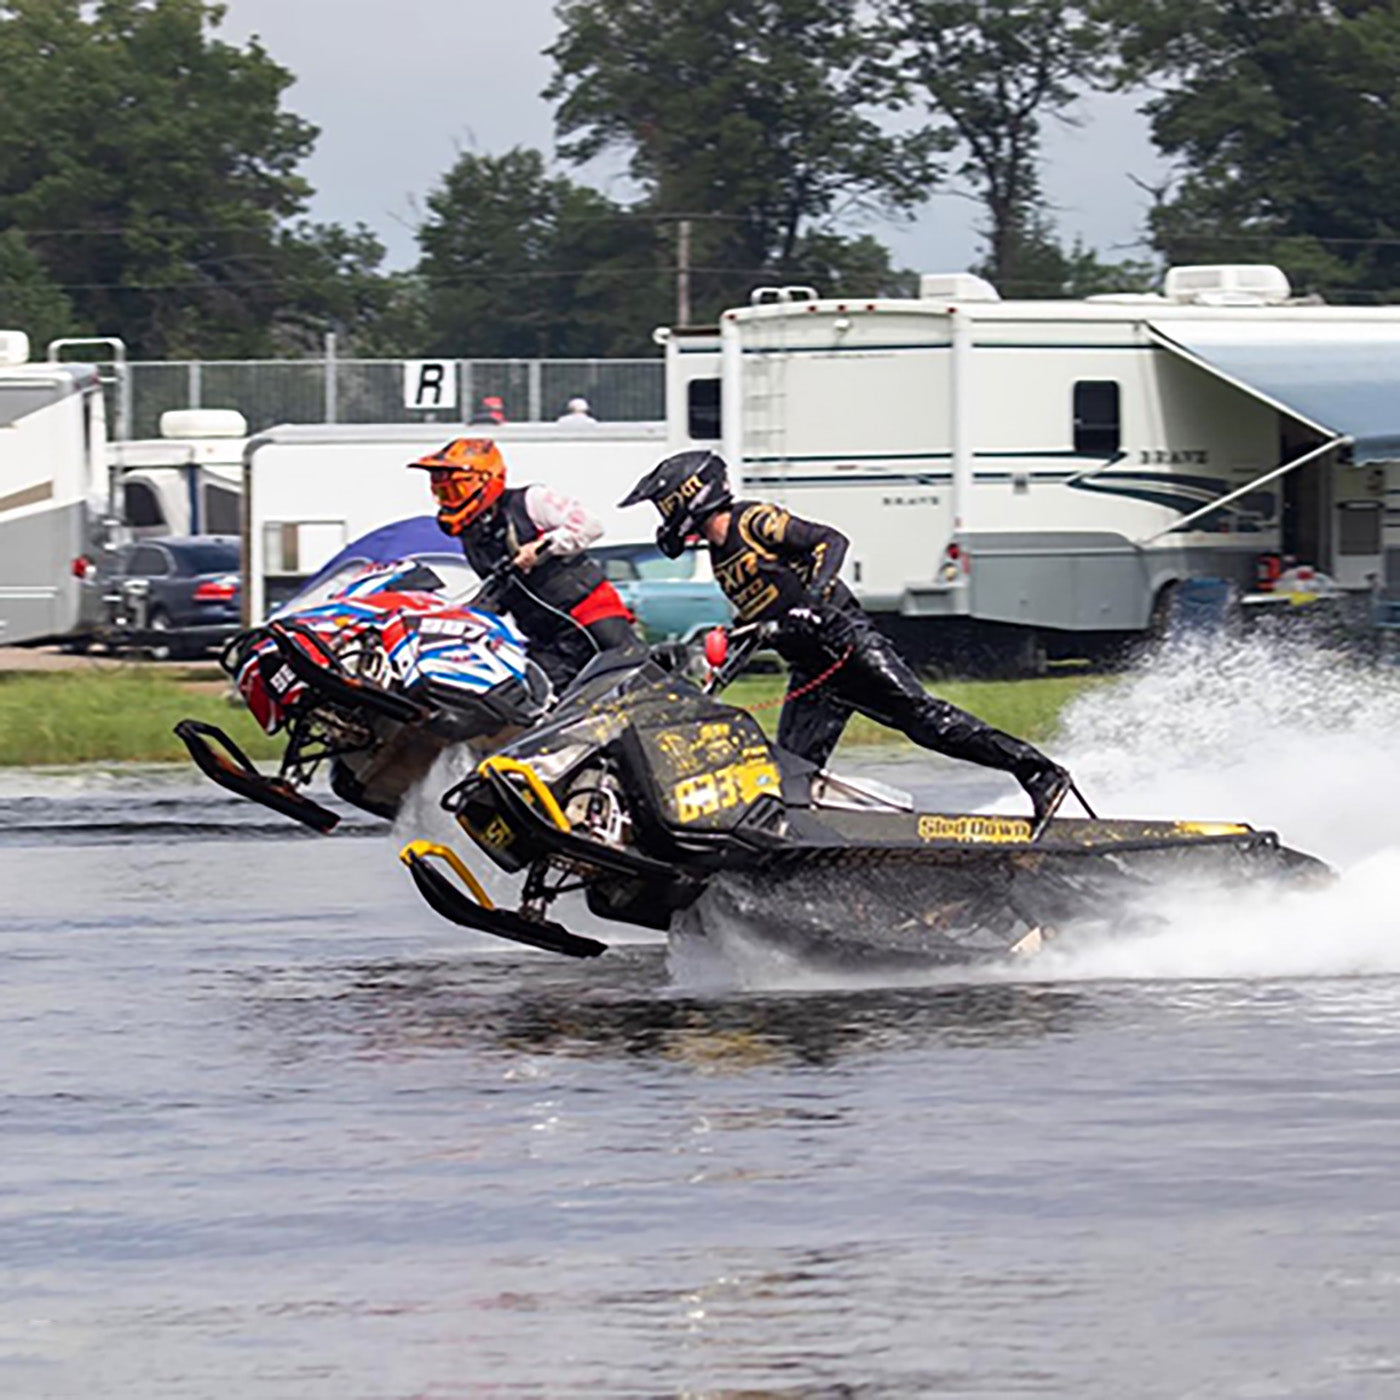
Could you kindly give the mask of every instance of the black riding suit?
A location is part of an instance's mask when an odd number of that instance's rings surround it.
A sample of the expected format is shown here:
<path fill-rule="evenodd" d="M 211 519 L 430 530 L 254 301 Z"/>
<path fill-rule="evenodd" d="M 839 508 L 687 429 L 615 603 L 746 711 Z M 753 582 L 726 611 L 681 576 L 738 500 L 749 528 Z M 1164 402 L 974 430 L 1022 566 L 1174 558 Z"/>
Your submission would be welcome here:
<path fill-rule="evenodd" d="M 529 643 L 529 654 L 549 677 L 557 692 L 563 689 L 596 654 L 607 649 L 640 645 L 628 610 L 599 565 L 586 554 L 558 555 L 546 552 L 528 572 L 507 571 L 483 603 L 494 610 L 508 612 Z M 544 533 L 526 509 L 526 488 L 505 489 L 497 504 L 458 535 L 469 564 L 483 579 Z"/>
<path fill-rule="evenodd" d="M 856 711 L 899 731 L 918 744 L 946 755 L 1012 773 L 1022 782 L 1055 766 L 1032 746 L 927 693 L 892 643 L 873 625 L 837 575 L 849 543 L 844 535 L 830 527 L 802 519 L 773 504 L 736 500 L 724 539 L 709 545 L 715 576 L 735 609 L 739 622 L 778 622 L 775 646 L 791 666 L 788 692 L 779 720 L 778 743 L 821 767 L 826 764 L 851 714 Z"/>

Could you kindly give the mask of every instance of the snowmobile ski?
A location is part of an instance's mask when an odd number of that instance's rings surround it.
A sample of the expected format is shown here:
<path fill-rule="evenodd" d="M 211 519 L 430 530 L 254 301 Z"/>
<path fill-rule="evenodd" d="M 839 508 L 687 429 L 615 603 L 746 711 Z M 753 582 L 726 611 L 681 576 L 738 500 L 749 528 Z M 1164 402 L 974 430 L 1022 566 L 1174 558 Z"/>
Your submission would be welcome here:
<path fill-rule="evenodd" d="M 235 794 L 258 803 L 324 834 L 331 832 L 340 822 L 340 816 L 310 799 L 285 780 L 261 774 L 234 741 L 219 727 L 187 718 L 176 724 L 175 733 L 185 744 L 193 760 L 203 773 L 218 785 Z M 225 750 L 221 754 L 214 744 Z"/>
<path fill-rule="evenodd" d="M 572 932 L 554 921 L 530 918 L 521 912 L 497 909 L 463 861 L 448 847 L 421 841 L 406 846 L 400 854 L 424 900 L 440 915 L 455 924 L 539 949 L 579 959 L 596 957 L 607 950 L 607 944 Z M 466 885 L 471 897 L 462 894 L 429 862 L 433 857 L 448 863 Z"/>

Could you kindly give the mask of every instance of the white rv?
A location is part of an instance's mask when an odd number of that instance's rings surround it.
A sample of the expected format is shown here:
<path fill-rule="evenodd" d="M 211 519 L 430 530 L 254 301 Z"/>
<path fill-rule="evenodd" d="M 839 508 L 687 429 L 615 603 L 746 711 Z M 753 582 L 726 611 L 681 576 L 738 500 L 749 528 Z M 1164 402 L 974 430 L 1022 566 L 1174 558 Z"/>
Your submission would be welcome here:
<path fill-rule="evenodd" d="M 84 588 L 101 536 L 108 505 L 105 417 L 101 386 L 95 368 L 76 364 L 30 363 L 27 337 L 21 332 L 0 331 L 0 645 L 63 636 L 81 629 L 85 604 L 92 591 Z"/>
<path fill-rule="evenodd" d="M 241 523 L 243 453 L 249 436 L 247 423 L 242 413 L 224 409 L 182 409 L 161 414 L 158 438 L 115 442 L 110 445 L 113 496 L 121 522 L 135 539 L 164 535 L 239 534 Z"/>
<path fill-rule="evenodd" d="M 1173 268 L 1163 294 L 1108 296 L 1079 301 L 1000 301 L 988 283 L 967 273 L 924 277 L 917 300 L 819 300 L 805 288 L 760 289 L 750 306 L 724 312 L 718 330 L 666 333 L 669 447 L 708 446 L 723 452 L 745 494 L 780 501 L 797 513 L 834 523 L 852 538 L 845 575 L 865 604 L 910 637 L 936 637 L 931 623 L 983 624 L 990 635 L 1074 642 L 1147 630 L 1181 579 L 1213 575 L 1250 588 L 1263 556 L 1294 556 L 1358 591 L 1384 579 L 1386 546 L 1400 551 L 1400 511 L 1387 464 L 1400 459 L 1400 307 L 1347 308 L 1294 302 L 1283 274 L 1273 267 Z"/>

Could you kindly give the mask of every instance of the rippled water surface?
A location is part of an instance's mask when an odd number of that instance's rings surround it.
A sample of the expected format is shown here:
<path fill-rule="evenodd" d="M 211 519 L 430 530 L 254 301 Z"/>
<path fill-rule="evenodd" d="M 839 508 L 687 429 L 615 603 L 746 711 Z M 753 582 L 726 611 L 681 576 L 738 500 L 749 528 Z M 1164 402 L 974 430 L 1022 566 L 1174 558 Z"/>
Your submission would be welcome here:
<path fill-rule="evenodd" d="M 1234 930 L 1174 913 L 1136 965 L 1120 950 L 954 986 L 731 986 L 670 968 L 662 945 L 642 942 L 581 965 L 459 934 L 416 903 L 387 830 L 371 823 L 330 839 L 304 838 L 190 779 L 153 775 L 0 780 L 0 1395 L 95 1397 L 906 1396 L 1382 1397 L 1400 1393 L 1400 956 L 1388 841 L 1374 840 L 1318 904 L 1233 910 Z M 961 796 L 992 801 L 1002 789 L 973 780 Z"/>

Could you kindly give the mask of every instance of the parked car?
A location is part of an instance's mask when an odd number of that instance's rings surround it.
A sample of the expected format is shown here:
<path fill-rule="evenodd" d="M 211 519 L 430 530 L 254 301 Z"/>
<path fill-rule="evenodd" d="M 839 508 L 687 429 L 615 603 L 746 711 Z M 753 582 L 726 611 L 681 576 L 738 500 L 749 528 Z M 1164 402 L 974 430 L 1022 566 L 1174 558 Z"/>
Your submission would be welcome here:
<path fill-rule="evenodd" d="M 653 544 L 595 545 L 589 552 L 601 565 L 639 621 L 648 641 L 689 640 L 717 625 L 728 626 L 733 612 L 712 574 L 708 550 L 691 546 L 677 559 L 668 559 Z"/>
<path fill-rule="evenodd" d="M 154 659 L 189 657 L 220 646 L 241 627 L 240 540 L 235 536 L 210 535 L 140 540 L 119 549 L 103 595 L 106 609 L 105 638 L 111 646 L 138 646 Z"/>

